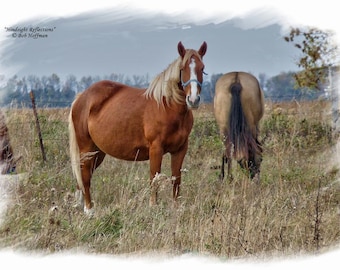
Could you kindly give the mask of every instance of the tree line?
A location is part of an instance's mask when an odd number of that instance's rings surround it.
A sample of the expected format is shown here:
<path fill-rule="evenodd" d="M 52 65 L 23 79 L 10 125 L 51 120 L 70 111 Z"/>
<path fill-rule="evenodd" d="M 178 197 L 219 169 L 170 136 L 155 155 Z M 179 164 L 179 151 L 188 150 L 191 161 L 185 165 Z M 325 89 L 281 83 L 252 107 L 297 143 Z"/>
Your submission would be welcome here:
<path fill-rule="evenodd" d="M 35 75 L 31 75 L 22 77 L 15 75 L 6 81 L 2 80 L 2 85 L 0 91 L 2 98 L 0 101 L 0 106 L 23 107 L 29 107 L 31 103 L 30 92 L 33 91 L 37 107 L 69 107 L 77 94 L 83 91 L 96 82 L 102 80 L 110 80 L 120 82 L 132 86 L 140 88 L 146 88 L 149 84 L 151 78 L 147 75 L 142 76 L 134 75 L 131 77 L 113 73 L 106 76 L 82 76 L 79 80 L 73 75 L 68 75 L 64 81 L 56 74 L 54 73 L 49 76 L 45 76 L 39 77 Z M 317 91 L 304 87 L 296 87 L 294 76 L 295 72 L 283 72 L 278 75 L 268 78 L 265 73 L 260 73 L 257 77 L 264 92 L 266 98 L 276 102 L 295 100 L 309 100 L 318 98 L 326 93 L 323 91 Z M 205 78 L 201 94 L 203 103 L 211 103 L 213 100 L 216 82 L 223 73 L 213 74 L 209 78 Z M 322 86 L 325 90 L 326 85 Z"/>

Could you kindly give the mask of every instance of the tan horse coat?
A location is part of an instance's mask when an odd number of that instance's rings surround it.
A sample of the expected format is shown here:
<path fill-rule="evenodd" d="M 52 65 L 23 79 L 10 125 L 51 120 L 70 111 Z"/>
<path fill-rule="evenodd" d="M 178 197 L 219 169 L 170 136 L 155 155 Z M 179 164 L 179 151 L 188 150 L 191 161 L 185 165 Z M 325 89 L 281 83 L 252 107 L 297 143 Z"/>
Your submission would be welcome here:
<path fill-rule="evenodd" d="M 258 128 L 259 122 L 263 116 L 264 112 L 264 96 L 257 79 L 251 74 L 244 72 L 231 72 L 225 74 L 218 79 L 215 86 L 214 109 L 215 117 L 220 131 L 220 135 L 223 140 L 225 147 L 225 151 L 223 155 L 221 178 L 224 178 L 224 162 L 228 162 L 228 175 L 231 176 L 231 159 L 234 158 L 240 163 L 240 165 L 250 171 L 250 176 L 258 178 L 260 170 L 260 165 L 262 158 L 262 149 L 261 144 L 258 140 L 259 129 Z"/>

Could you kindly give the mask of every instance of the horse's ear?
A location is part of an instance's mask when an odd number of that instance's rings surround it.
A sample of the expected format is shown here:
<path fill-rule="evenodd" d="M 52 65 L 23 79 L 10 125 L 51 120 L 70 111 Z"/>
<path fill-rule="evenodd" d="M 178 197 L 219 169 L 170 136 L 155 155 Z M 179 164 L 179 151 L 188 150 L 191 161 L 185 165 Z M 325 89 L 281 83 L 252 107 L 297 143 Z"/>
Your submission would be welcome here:
<path fill-rule="evenodd" d="M 203 57 L 205 54 L 207 50 L 207 43 L 204 41 L 201 46 L 198 52 L 201 57 Z"/>
<path fill-rule="evenodd" d="M 179 55 L 183 58 L 186 52 L 186 50 L 182 43 L 181 44 L 181 40 L 178 44 L 178 51 Z"/>

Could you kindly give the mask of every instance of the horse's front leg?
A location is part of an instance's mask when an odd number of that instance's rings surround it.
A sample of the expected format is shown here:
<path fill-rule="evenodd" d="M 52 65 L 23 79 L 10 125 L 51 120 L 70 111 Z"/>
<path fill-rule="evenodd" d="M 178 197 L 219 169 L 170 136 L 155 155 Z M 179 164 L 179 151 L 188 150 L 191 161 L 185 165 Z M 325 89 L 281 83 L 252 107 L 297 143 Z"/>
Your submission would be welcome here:
<path fill-rule="evenodd" d="M 153 145 L 151 146 L 149 151 L 150 167 L 150 184 L 151 192 L 150 196 L 149 205 L 152 206 L 157 204 L 158 190 L 159 182 L 157 178 L 157 174 L 161 173 L 161 167 L 163 155 L 164 154 L 163 150 L 161 146 L 157 144 L 158 145 Z"/>
<path fill-rule="evenodd" d="M 188 147 L 188 142 L 186 142 L 186 143 L 180 151 L 171 154 L 171 164 L 173 188 L 173 195 L 174 205 L 177 206 L 177 200 L 180 194 L 181 176 L 181 170 L 184 158 L 186 154 Z"/>

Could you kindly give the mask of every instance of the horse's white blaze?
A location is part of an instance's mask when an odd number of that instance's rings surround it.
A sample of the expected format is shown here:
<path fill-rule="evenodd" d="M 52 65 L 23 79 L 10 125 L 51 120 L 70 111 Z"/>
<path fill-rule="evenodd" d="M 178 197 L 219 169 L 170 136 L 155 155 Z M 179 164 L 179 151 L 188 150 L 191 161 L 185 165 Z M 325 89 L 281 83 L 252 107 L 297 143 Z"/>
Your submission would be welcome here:
<path fill-rule="evenodd" d="M 195 64 L 195 59 L 192 58 L 191 61 L 190 65 L 189 63 L 190 73 L 190 77 L 191 83 L 190 81 L 191 88 L 190 101 L 194 103 L 196 101 L 197 97 L 198 90 L 197 83 L 197 76 L 195 72 L 196 62 Z"/>

